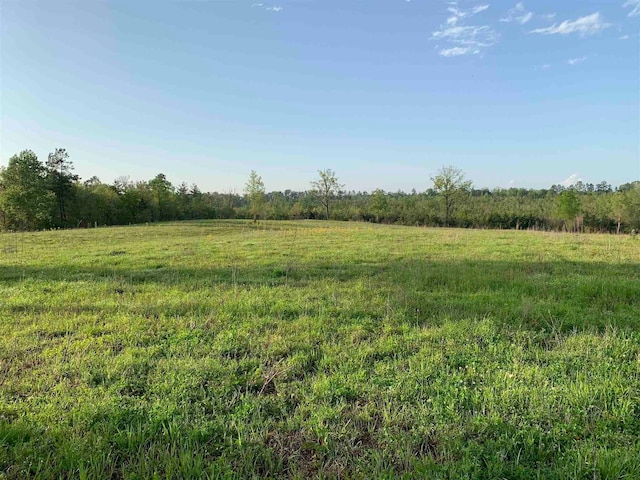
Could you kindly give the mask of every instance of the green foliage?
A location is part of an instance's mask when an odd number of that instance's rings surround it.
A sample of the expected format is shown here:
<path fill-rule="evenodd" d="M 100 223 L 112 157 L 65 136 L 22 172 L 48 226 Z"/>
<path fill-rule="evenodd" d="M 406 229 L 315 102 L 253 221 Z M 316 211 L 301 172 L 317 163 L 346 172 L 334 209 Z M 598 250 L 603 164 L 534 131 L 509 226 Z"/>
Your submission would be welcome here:
<path fill-rule="evenodd" d="M 325 211 L 327 220 L 330 220 L 330 205 L 332 200 L 345 185 L 340 184 L 338 179 L 334 171 L 330 169 L 318 170 L 319 178 L 311 183 L 312 187 L 312 194 L 316 196 L 320 201 Z"/>
<path fill-rule="evenodd" d="M 640 479 L 640 335 L 637 318 L 640 307 L 640 251 L 636 237 L 504 231 L 423 229 L 336 222 L 276 222 L 210 221 L 87 230 L 0 234 L 0 246 L 15 241 L 17 252 L 0 256 L 0 283 L 3 287 L 0 346 L 0 477 L 9 479 L 108 478 L 385 478 Z"/>
<path fill-rule="evenodd" d="M 442 199 L 444 207 L 444 221 L 446 226 L 449 226 L 457 207 L 468 194 L 473 182 L 465 180 L 465 176 L 463 171 L 453 166 L 443 166 L 434 177 L 430 177 L 433 183 L 433 189 Z"/>
<path fill-rule="evenodd" d="M 74 188 L 74 183 L 80 178 L 72 172 L 73 168 L 73 163 L 69 160 L 69 156 L 65 149 L 56 148 L 54 152 L 49 154 L 48 159 L 46 164 L 49 187 L 55 195 L 58 208 L 59 222 L 59 226 L 67 226 L 67 206 L 73 200 Z"/>
<path fill-rule="evenodd" d="M 151 202 L 152 208 L 152 220 L 157 221 L 164 221 L 176 218 L 175 189 L 171 183 L 169 182 L 164 174 L 160 173 L 155 178 L 148 182 L 148 187 L 152 193 L 152 198 Z"/>
<path fill-rule="evenodd" d="M 580 214 L 581 208 L 581 202 L 575 190 L 571 189 L 566 189 L 557 198 L 556 204 L 557 206 L 557 214 L 565 223 L 565 225 L 570 224 L 572 231 L 575 227 L 575 219 Z"/>
<path fill-rule="evenodd" d="M 26 150 L 10 158 L 8 165 L 0 174 L 0 209 L 3 213 L 5 228 L 16 229 L 29 229 L 47 227 L 51 221 L 51 214 L 55 195 L 49 191 L 46 176 L 47 172 L 44 166 L 37 158 L 34 152 Z"/>
<path fill-rule="evenodd" d="M 54 226 L 67 227 L 121 225 L 174 220 L 252 218 L 285 220 L 330 218 L 337 220 L 379 222 L 407 225 L 508 229 L 555 230 L 578 227 L 585 232 L 629 233 L 640 226 L 638 202 L 639 181 L 625 184 L 613 191 L 607 181 L 596 184 L 578 184 L 568 189 L 561 185 L 539 190 L 519 188 L 501 189 L 471 189 L 471 182 L 465 180 L 463 172 L 455 167 L 443 167 L 433 179 L 434 185 L 424 193 L 385 192 L 379 189 L 372 193 L 345 191 L 332 170 L 322 170 L 309 192 L 266 192 L 260 176 L 252 171 L 244 195 L 233 193 L 203 192 L 195 185 L 180 184 L 177 189 L 162 172 L 149 181 L 132 181 L 127 177 L 118 178 L 111 184 L 103 183 L 96 176 L 80 184 L 79 178 L 71 173 L 73 167 L 64 149 L 57 149 L 50 156 L 45 174 L 48 191 L 41 189 L 26 189 L 13 181 L 14 188 L 1 187 L 6 202 L 0 204 L 0 220 L 5 229 L 40 229 Z M 37 218 L 32 215 L 28 221 L 24 215 L 26 211 L 38 213 Z M 574 215 L 576 202 L 580 205 L 578 218 Z M 52 203 L 52 191 L 56 201 Z"/>
<path fill-rule="evenodd" d="M 381 189 L 377 189 L 372 193 L 369 207 L 371 211 L 375 216 L 376 222 L 380 222 L 380 218 L 384 215 L 387 210 L 388 206 L 388 200 L 384 193 Z"/>
<path fill-rule="evenodd" d="M 254 223 L 264 210 L 265 198 L 265 188 L 261 177 L 253 170 L 252 170 L 245 186 L 245 193 L 250 203 L 250 210 L 254 221 Z"/>
<path fill-rule="evenodd" d="M 635 182 L 632 187 L 624 191 L 621 195 L 621 201 L 623 213 L 626 222 L 633 228 L 640 229 L 640 182 Z"/>

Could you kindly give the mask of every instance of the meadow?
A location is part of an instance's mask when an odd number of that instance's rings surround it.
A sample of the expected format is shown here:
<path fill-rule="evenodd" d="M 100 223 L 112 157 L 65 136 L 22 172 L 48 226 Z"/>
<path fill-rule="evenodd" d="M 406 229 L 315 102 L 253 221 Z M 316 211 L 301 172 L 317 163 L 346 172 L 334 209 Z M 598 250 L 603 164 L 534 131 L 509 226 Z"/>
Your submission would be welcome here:
<path fill-rule="evenodd" d="M 196 478 L 640 479 L 640 238 L 628 236 L 424 228 L 313 221 L 285 222 L 202 221 L 77 230 L 0 234 L 0 478 L 159 479 Z"/>

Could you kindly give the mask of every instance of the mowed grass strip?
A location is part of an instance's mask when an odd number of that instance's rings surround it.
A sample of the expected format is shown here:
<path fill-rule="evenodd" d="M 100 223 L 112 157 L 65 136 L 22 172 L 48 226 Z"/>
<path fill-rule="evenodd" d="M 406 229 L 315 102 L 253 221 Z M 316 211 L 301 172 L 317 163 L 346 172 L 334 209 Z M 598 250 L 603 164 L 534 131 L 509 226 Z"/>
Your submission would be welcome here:
<path fill-rule="evenodd" d="M 530 232 L 408 228 L 349 223 L 205 221 L 130 227 L 0 235 L 0 270 L 0 478 L 469 478 L 640 479 L 640 239 L 627 236 L 554 234 Z"/>

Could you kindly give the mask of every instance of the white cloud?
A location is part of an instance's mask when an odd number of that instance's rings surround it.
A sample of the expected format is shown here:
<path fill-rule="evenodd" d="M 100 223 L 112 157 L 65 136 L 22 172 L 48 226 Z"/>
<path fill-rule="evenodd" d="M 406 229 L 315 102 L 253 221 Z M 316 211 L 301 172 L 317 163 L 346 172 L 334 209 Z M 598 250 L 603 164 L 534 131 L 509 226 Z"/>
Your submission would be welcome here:
<path fill-rule="evenodd" d="M 640 0 L 628 0 L 623 4 L 623 8 L 631 8 L 631 10 L 628 14 L 629 17 L 636 16 L 640 15 Z"/>
<path fill-rule="evenodd" d="M 472 17 L 488 9 L 489 5 L 478 5 L 472 8 L 464 10 L 457 8 L 457 2 L 452 2 L 448 8 L 451 15 L 447 19 L 445 24 L 440 27 L 440 29 L 432 33 L 432 39 L 443 40 L 451 45 L 440 50 L 440 55 L 447 57 L 451 57 L 465 55 L 476 55 L 481 53 L 482 49 L 493 45 L 498 42 L 499 37 L 498 33 L 488 25 L 464 25 L 464 19 Z"/>
<path fill-rule="evenodd" d="M 569 65 L 574 66 L 587 60 L 588 56 L 584 56 L 580 57 L 574 58 L 568 60 L 567 63 Z"/>
<path fill-rule="evenodd" d="M 432 33 L 432 38 L 446 41 L 455 46 L 440 51 L 440 54 L 444 56 L 456 56 L 466 54 L 480 54 L 482 48 L 489 47 L 497 43 L 499 37 L 496 31 L 489 26 L 465 26 L 457 25 L 448 27 Z"/>
<path fill-rule="evenodd" d="M 491 6 L 487 4 L 483 5 L 478 5 L 470 9 L 465 10 L 457 8 L 457 2 L 452 2 L 450 7 L 448 7 L 448 11 L 455 17 L 461 19 L 466 17 L 470 17 L 486 10 Z"/>
<path fill-rule="evenodd" d="M 256 3 L 252 4 L 253 9 L 254 8 L 260 8 L 269 11 L 277 13 L 281 12 L 283 9 L 281 6 L 277 5 L 267 6 L 266 4 L 262 3 Z"/>
<path fill-rule="evenodd" d="M 439 52 L 441 56 L 447 57 L 451 57 L 464 55 L 471 54 L 479 54 L 480 50 L 476 47 L 453 47 L 451 48 L 443 49 Z"/>
<path fill-rule="evenodd" d="M 486 47 L 495 44 L 497 38 L 497 34 L 491 27 L 484 25 L 486 26 L 456 26 L 437 31 L 433 33 L 433 38 L 438 39 L 443 39 L 464 45 L 473 45 L 481 47 Z"/>
<path fill-rule="evenodd" d="M 570 175 L 567 179 L 560 183 L 565 187 L 569 187 L 575 184 L 579 181 L 582 181 L 578 174 L 574 173 L 575 174 Z"/>
<path fill-rule="evenodd" d="M 522 25 L 523 25 L 530 21 L 533 17 L 533 13 L 530 11 L 526 11 L 524 3 L 520 2 L 516 4 L 516 6 L 508 11 L 507 16 L 500 19 L 500 22 L 504 22 L 509 23 L 514 21 Z"/>
<path fill-rule="evenodd" d="M 524 24 L 528 22 L 532 19 L 533 15 L 533 13 L 532 12 L 528 12 L 523 15 L 515 19 L 521 24 Z"/>
<path fill-rule="evenodd" d="M 464 18 L 471 17 L 486 10 L 491 6 L 487 4 L 483 5 L 478 5 L 470 9 L 463 10 L 457 7 L 457 2 L 454 1 L 450 3 L 448 10 L 452 15 L 447 18 L 447 25 L 456 25 L 458 21 Z"/>
<path fill-rule="evenodd" d="M 537 66 L 533 67 L 533 71 L 545 70 L 549 70 L 547 69 L 551 68 L 551 64 L 544 64 L 540 66 Z"/>
<path fill-rule="evenodd" d="M 534 29 L 530 32 L 548 35 L 555 34 L 560 34 L 564 35 L 574 33 L 578 33 L 583 36 L 594 34 L 599 32 L 610 26 L 610 24 L 604 22 L 598 12 L 587 16 L 581 17 L 574 21 L 565 20 L 560 24 L 554 24 L 550 27 Z"/>
<path fill-rule="evenodd" d="M 481 5 L 477 6 L 472 9 L 472 14 L 474 15 L 486 10 L 491 6 L 487 4 L 488 5 Z"/>

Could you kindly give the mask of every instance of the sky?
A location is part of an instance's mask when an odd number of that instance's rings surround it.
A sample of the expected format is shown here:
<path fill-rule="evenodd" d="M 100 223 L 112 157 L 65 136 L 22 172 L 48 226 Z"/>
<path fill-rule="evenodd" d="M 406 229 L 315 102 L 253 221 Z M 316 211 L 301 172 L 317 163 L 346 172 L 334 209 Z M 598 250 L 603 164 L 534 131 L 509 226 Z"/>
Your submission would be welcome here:
<path fill-rule="evenodd" d="M 307 190 L 320 169 L 332 168 L 348 190 L 423 191 L 431 186 L 430 178 L 444 165 L 458 166 L 478 188 L 546 188 L 559 183 L 608 181 L 614 185 L 640 180 L 640 0 L 447 1 L 443 0 L 138 0 L 134 1 L 70 0 L 0 0 L 0 164 L 6 165 L 12 155 L 29 148 L 43 161 L 56 148 L 65 148 L 83 180 L 95 175 L 107 184 L 122 176 L 145 181 L 163 172 L 172 183 L 196 183 L 203 191 L 242 192 L 251 169 L 261 174 L 267 190 Z"/>

